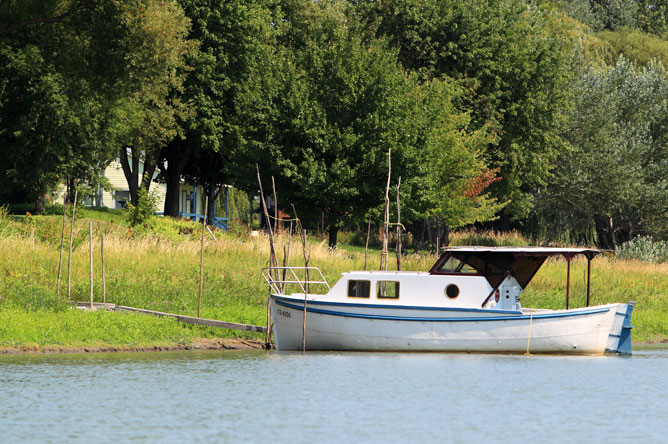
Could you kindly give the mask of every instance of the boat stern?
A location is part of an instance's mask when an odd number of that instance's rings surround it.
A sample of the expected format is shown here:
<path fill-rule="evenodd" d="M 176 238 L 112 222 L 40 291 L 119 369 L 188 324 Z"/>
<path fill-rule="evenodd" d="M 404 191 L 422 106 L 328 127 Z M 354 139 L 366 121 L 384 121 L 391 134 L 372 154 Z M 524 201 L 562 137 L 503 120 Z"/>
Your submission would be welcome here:
<path fill-rule="evenodd" d="M 613 327 L 609 335 L 605 351 L 606 354 L 630 355 L 632 354 L 631 331 L 634 327 L 630 322 L 631 317 L 635 304 L 634 302 L 630 301 L 628 303 L 617 305 Z"/>

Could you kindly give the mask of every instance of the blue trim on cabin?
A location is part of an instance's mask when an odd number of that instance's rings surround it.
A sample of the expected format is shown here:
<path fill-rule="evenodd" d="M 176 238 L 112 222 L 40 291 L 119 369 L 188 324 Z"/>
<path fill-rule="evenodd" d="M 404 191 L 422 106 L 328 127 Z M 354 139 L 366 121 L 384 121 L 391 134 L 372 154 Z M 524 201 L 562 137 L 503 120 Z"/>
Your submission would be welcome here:
<path fill-rule="evenodd" d="M 309 307 L 307 302 L 307 312 L 336 316 L 366 319 L 400 321 L 437 322 L 468 322 L 491 321 L 505 321 L 539 319 L 559 318 L 566 317 L 583 316 L 610 311 L 610 307 L 573 313 L 560 313 L 514 316 L 481 317 L 465 318 L 445 318 L 423 317 L 390 316 L 386 315 L 376 315 L 325 310 Z M 277 304 L 287 308 L 303 311 L 304 307 L 299 305 L 290 304 L 282 300 L 276 299 Z"/>
<path fill-rule="evenodd" d="M 402 305 L 391 305 L 367 304 L 340 302 L 324 301 L 307 301 L 308 305 L 316 305 L 337 306 L 348 307 L 365 308 L 369 307 L 385 309 L 419 310 L 432 311 L 442 311 L 465 312 L 485 313 L 504 314 L 510 314 L 521 315 L 523 311 L 517 310 L 500 310 L 482 309 L 470 308 L 448 307 L 412 306 Z M 271 297 L 286 303 L 292 303 L 294 300 L 275 295 Z"/>

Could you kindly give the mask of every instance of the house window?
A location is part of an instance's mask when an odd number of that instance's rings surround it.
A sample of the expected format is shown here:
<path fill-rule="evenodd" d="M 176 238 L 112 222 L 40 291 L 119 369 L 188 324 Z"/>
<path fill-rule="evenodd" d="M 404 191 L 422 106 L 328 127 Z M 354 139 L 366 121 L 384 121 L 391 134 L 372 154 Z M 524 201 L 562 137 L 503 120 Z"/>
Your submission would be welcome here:
<path fill-rule="evenodd" d="M 369 298 L 370 296 L 370 281 L 364 280 L 348 280 L 348 297 Z"/>
<path fill-rule="evenodd" d="M 127 206 L 127 204 L 130 200 L 130 194 L 129 190 L 125 190 L 123 191 L 115 191 L 114 194 L 115 203 L 114 206 L 116 209 L 120 209 L 128 207 Z"/>
<path fill-rule="evenodd" d="M 399 298 L 399 293 L 400 283 L 397 281 L 378 281 L 377 286 L 377 298 L 391 298 L 395 299 Z"/>

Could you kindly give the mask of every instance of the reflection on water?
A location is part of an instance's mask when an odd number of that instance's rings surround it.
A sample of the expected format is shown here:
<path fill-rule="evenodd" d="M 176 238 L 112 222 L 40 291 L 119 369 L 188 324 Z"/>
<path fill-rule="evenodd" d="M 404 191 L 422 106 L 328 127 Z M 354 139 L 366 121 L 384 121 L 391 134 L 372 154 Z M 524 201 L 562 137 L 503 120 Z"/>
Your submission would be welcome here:
<path fill-rule="evenodd" d="M 665 441 L 668 434 L 668 419 L 664 409 L 668 386 L 663 379 L 668 373 L 668 348 L 636 348 L 632 358 L 445 354 L 348 353 L 298 353 L 243 351 L 17 356 L 0 356 L 0 443 L 51 442 L 85 443 L 96 442 L 317 442 L 330 441 L 375 442 L 431 441 L 448 442 L 580 442 Z"/>

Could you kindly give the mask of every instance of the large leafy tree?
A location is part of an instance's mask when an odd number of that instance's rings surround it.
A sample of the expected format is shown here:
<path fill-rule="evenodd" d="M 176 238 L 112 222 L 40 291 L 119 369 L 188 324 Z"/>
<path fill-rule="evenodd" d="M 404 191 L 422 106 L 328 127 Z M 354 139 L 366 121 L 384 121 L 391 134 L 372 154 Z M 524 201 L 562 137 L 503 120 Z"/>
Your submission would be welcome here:
<path fill-rule="evenodd" d="M 145 137 L 156 127 L 165 127 L 150 109 L 169 107 L 158 89 L 146 94 L 146 89 L 164 83 L 170 85 L 176 63 L 169 50 L 179 53 L 186 44 L 175 49 L 168 46 L 180 43 L 188 25 L 174 3 L 156 0 L 91 2 L 72 0 L 26 1 L 0 2 L 0 75 L 2 86 L 0 90 L 0 146 L 5 158 L 0 179 L 8 187 L 16 191 L 14 198 L 20 200 L 33 199 L 40 210 L 47 192 L 68 177 L 86 180 L 94 179 L 117 152 L 119 144 Z"/>
<path fill-rule="evenodd" d="M 179 97 L 193 106 L 193 114 L 181 122 L 185 131 L 162 148 L 160 165 L 162 177 L 167 184 L 167 194 L 165 204 L 165 215 L 178 216 L 178 185 L 182 176 L 186 175 L 188 180 L 204 186 L 209 200 L 210 211 L 218 187 L 227 180 L 226 171 L 229 167 L 230 151 L 237 149 L 242 145 L 242 129 L 244 124 L 241 120 L 238 97 L 242 89 L 264 73 L 258 67 L 260 63 L 272 57 L 273 39 L 275 28 L 270 3 L 265 0 L 241 1 L 181 0 L 181 5 L 192 22 L 192 27 L 189 38 L 198 42 L 200 50 L 188 58 L 188 63 L 191 68 Z"/>
<path fill-rule="evenodd" d="M 295 2 L 285 9 L 277 55 L 266 66 L 267 75 L 257 86 L 246 90 L 244 109 L 252 111 L 247 120 L 245 149 L 235 152 L 235 183 L 254 189 L 252 170 L 242 167 L 258 161 L 266 179 L 273 174 L 278 184 L 280 204 L 294 203 L 306 226 L 313 225 L 323 212 L 327 221 L 330 245 L 335 247 L 338 230 L 346 224 L 359 222 L 370 210 L 382 203 L 387 173 L 387 151 L 392 148 L 392 182 L 402 175 L 412 214 L 425 216 L 428 205 L 437 201 L 435 195 L 451 186 L 458 196 L 483 170 L 470 135 L 465 132 L 468 119 L 456 112 L 452 101 L 455 96 L 454 85 L 436 80 L 423 85 L 417 75 L 408 73 L 399 66 L 396 50 L 389 47 L 386 41 L 366 32 L 352 18 L 346 2 L 304 2 Z M 453 196 L 451 192 L 440 195 L 439 216 L 448 212 L 443 203 Z M 488 202 L 470 200 L 473 206 Z"/>
<path fill-rule="evenodd" d="M 492 185 L 493 192 L 504 200 L 511 200 L 505 211 L 508 217 L 523 218 L 531 206 L 531 191 L 546 183 L 552 163 L 561 146 L 559 131 L 568 97 L 569 64 L 573 49 L 571 38 L 562 28 L 564 16 L 551 9 L 543 9 L 522 0 L 490 0 L 472 3 L 450 0 L 427 2 L 416 0 L 382 0 L 355 2 L 362 17 L 372 27 L 378 26 L 378 32 L 399 48 L 400 59 L 404 67 L 419 73 L 425 79 L 440 78 L 445 75 L 456 80 L 470 91 L 469 97 L 461 102 L 462 107 L 470 109 L 474 128 L 488 127 L 494 137 L 485 150 L 492 167 L 499 167 L 502 180 Z"/>
<path fill-rule="evenodd" d="M 568 128 L 564 135 L 570 146 L 559 158 L 553 181 L 540 192 L 536 212 L 539 223 L 545 231 L 542 236 L 564 241 L 589 242 L 596 240 L 602 248 L 615 248 L 618 243 L 641 233 L 666 237 L 665 221 L 668 216 L 668 130 L 668 82 L 664 68 L 659 63 L 651 63 L 642 69 L 621 57 L 613 68 L 585 70 L 576 88 L 576 104 L 570 117 Z"/>

